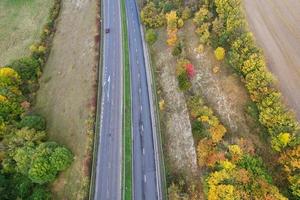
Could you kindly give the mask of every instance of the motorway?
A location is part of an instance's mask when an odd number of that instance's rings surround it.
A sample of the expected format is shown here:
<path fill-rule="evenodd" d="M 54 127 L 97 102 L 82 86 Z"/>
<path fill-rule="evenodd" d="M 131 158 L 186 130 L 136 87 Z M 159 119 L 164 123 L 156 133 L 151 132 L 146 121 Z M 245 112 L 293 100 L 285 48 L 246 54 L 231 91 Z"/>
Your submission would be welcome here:
<path fill-rule="evenodd" d="M 100 133 L 97 157 L 94 198 L 96 200 L 120 200 L 122 195 L 122 147 L 122 115 L 123 77 L 122 46 L 121 25 L 120 0 L 102 0 L 103 32 L 103 42 L 102 83 L 100 88 L 102 93 L 101 98 Z M 105 28 L 110 28 L 110 33 L 105 33 Z"/>
<path fill-rule="evenodd" d="M 158 161 L 158 153 L 155 147 L 155 143 L 156 131 L 153 127 L 153 114 L 151 117 L 151 106 L 154 104 L 151 101 L 151 86 L 149 82 L 149 71 L 147 75 L 146 66 L 148 60 L 145 61 L 143 45 L 145 45 L 144 41 L 142 37 L 141 28 L 137 7 L 135 0 L 126 0 L 127 23 L 129 39 L 129 48 L 131 72 L 132 108 L 132 123 L 133 145 L 133 198 L 136 200 L 154 200 L 161 199 L 160 176 Z"/>

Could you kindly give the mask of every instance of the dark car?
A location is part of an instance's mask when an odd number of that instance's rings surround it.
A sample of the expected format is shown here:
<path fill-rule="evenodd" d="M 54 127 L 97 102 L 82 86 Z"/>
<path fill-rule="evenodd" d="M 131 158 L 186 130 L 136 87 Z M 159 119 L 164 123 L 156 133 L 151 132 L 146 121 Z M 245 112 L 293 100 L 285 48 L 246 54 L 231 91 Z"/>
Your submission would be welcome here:
<path fill-rule="evenodd" d="M 108 29 L 107 27 L 105 30 L 105 33 L 109 33 L 110 31 L 109 27 Z"/>

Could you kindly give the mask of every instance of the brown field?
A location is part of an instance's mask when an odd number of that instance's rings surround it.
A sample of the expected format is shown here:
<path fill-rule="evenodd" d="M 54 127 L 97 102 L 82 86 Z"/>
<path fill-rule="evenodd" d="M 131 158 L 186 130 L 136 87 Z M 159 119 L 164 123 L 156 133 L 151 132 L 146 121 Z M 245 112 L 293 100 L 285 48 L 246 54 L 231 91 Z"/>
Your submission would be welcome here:
<path fill-rule="evenodd" d="M 247 16 L 251 29 L 254 33 L 259 45 L 264 49 L 267 59 L 269 68 L 278 79 L 278 84 L 280 89 L 284 96 L 284 98 L 287 102 L 295 111 L 299 120 L 300 118 L 300 42 L 300 0 L 245 0 L 244 2 Z"/>

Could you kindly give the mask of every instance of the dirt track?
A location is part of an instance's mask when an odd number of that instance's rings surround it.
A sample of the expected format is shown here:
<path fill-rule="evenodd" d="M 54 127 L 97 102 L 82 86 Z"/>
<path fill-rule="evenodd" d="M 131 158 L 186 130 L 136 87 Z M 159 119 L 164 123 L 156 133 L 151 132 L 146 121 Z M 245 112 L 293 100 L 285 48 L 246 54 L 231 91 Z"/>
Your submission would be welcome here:
<path fill-rule="evenodd" d="M 290 106 L 290 107 L 294 109 L 297 115 L 298 119 L 300 119 L 300 25 L 300 0 L 244 0 L 247 17 L 251 29 L 254 33 L 258 43 L 264 49 L 267 59 L 269 68 L 279 81 L 278 84 L 280 89 L 283 94 L 284 98 Z"/>

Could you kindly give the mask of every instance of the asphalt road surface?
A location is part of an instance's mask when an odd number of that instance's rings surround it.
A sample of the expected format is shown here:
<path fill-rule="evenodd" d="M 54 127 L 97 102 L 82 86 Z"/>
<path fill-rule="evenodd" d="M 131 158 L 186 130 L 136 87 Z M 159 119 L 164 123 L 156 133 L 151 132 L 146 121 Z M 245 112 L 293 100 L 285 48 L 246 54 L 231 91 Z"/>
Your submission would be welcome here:
<path fill-rule="evenodd" d="M 121 200 L 122 158 L 122 98 L 123 94 L 122 85 L 123 75 L 122 68 L 122 46 L 121 29 L 120 0 L 103 0 L 102 9 L 104 19 L 103 24 L 103 37 L 104 41 L 103 52 L 102 86 L 101 113 L 99 145 L 97 157 L 96 170 L 95 190 L 94 199 L 97 200 Z M 110 33 L 105 33 L 106 28 L 110 28 Z"/>
<path fill-rule="evenodd" d="M 251 29 L 254 33 L 259 45 L 263 48 L 267 59 L 269 68 L 279 81 L 279 87 L 286 101 L 295 112 L 300 121 L 300 0 L 244 0 L 247 16 Z"/>
<path fill-rule="evenodd" d="M 133 198 L 136 200 L 154 200 L 161 199 L 160 191 L 159 176 L 157 172 L 155 154 L 158 152 L 155 152 L 151 117 L 149 92 L 148 88 L 152 85 L 148 85 L 144 55 L 143 46 L 143 42 L 140 27 L 140 23 L 135 0 L 126 0 L 127 26 L 128 26 L 130 59 L 131 71 L 132 106 L 132 119 L 133 141 Z"/>

